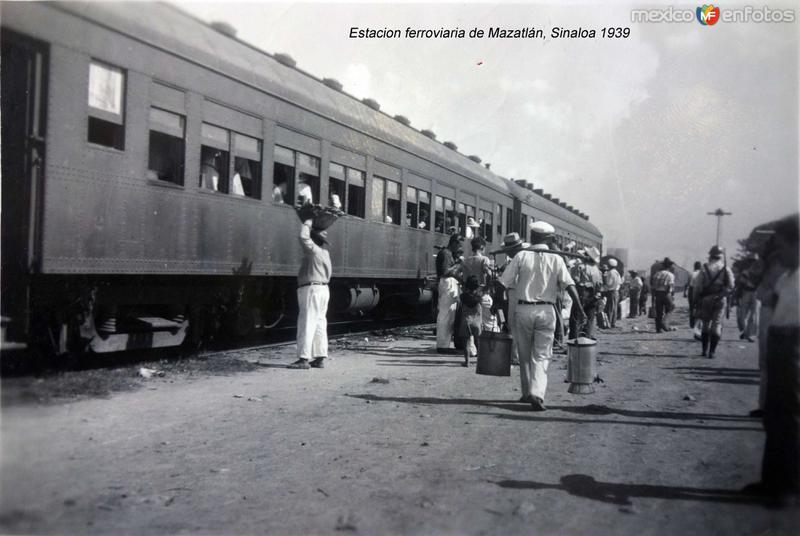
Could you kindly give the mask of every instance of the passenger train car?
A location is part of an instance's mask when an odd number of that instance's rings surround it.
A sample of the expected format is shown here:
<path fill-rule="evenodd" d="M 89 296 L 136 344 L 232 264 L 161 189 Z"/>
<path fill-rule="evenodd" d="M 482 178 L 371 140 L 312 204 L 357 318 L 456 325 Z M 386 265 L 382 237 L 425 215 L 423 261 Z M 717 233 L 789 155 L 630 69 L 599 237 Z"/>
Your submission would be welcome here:
<path fill-rule="evenodd" d="M 505 232 L 525 230 L 534 218 L 554 223 L 561 242 L 602 247 L 602 235 L 585 214 L 523 181 L 501 178 L 448 142 L 440 143 L 432 132 L 415 130 L 404 117 L 386 115 L 372 99 L 361 101 L 345 93 L 335 79 L 320 80 L 297 68 L 289 55 L 265 53 L 238 39 L 226 24 L 209 25 L 172 6 L 154 3 L 0 3 L 2 26 L 2 310 L 6 339 L 43 345 L 56 354 L 72 351 L 104 352 L 181 344 L 186 339 L 198 341 L 221 326 L 240 334 L 275 325 L 295 311 L 295 277 L 300 262 L 299 223 L 293 207 L 299 193 L 310 193 L 316 203 L 340 205 L 346 214 L 329 230 L 334 271 L 331 314 L 365 314 L 388 303 L 424 304 L 431 299 L 435 246 L 446 244 L 448 231 L 465 232 L 468 217 L 476 218 L 490 249 L 499 247 Z"/>

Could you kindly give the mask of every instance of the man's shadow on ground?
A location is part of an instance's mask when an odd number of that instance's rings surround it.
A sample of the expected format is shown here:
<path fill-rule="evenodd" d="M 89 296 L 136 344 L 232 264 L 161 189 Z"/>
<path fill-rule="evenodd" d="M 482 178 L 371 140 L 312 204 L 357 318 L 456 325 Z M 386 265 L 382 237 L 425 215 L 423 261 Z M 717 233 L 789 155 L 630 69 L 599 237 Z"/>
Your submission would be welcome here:
<path fill-rule="evenodd" d="M 575 496 L 612 504 L 623 506 L 631 505 L 631 498 L 649 498 L 727 503 L 752 503 L 756 504 L 762 502 L 758 496 L 747 494 L 739 490 L 719 489 L 711 489 L 640 484 L 632 484 L 605 482 L 598 481 L 592 476 L 580 474 L 571 474 L 561 477 L 560 484 L 550 484 L 532 481 L 516 480 L 504 480 L 493 483 L 503 488 L 514 489 L 542 490 L 546 489 L 563 490 Z"/>

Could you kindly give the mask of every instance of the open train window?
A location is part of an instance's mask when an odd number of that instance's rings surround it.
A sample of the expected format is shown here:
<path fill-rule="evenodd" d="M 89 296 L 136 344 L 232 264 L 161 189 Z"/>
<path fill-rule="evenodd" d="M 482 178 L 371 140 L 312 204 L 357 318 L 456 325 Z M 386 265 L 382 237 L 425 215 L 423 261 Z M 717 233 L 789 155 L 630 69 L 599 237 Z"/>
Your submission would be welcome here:
<path fill-rule="evenodd" d="M 116 67 L 92 60 L 89 67 L 88 102 L 88 142 L 124 151 L 125 137 L 125 71 Z"/>
<path fill-rule="evenodd" d="M 261 141 L 245 135 L 234 133 L 233 141 L 234 153 L 234 174 L 231 185 L 231 194 L 255 198 L 260 198 L 261 186 Z"/>
<path fill-rule="evenodd" d="M 345 170 L 344 166 L 331 162 L 329 165 L 329 206 L 342 210 L 346 199 L 346 185 Z"/>
<path fill-rule="evenodd" d="M 294 204 L 294 186 L 295 164 L 294 151 L 277 145 L 276 144 L 274 153 L 273 184 L 272 201 L 278 203 Z"/>
<path fill-rule="evenodd" d="M 149 127 L 150 131 L 149 140 L 148 168 L 149 174 L 156 179 L 180 185 L 184 184 L 185 125 L 185 118 L 180 115 L 156 108 L 150 108 Z"/>
<path fill-rule="evenodd" d="M 319 158 L 298 152 L 296 155 L 297 169 L 298 173 L 297 180 L 297 191 L 298 201 L 301 203 L 308 201 L 315 203 L 319 202 L 320 196 L 320 162 Z"/>
<path fill-rule="evenodd" d="M 430 193 L 411 187 L 407 187 L 406 202 L 406 220 L 409 227 L 428 230 L 430 223 Z"/>
<path fill-rule="evenodd" d="M 201 163 L 200 188 L 225 193 L 229 192 L 230 131 L 203 122 L 201 129 Z"/>
<path fill-rule="evenodd" d="M 347 184 L 347 213 L 360 218 L 364 218 L 366 213 L 366 205 L 365 172 L 359 170 L 346 168 Z"/>
<path fill-rule="evenodd" d="M 440 233 L 449 234 L 456 232 L 456 219 L 455 204 L 453 200 L 439 196 L 435 196 L 435 230 Z"/>
<path fill-rule="evenodd" d="M 385 222 L 400 225 L 401 217 L 400 184 L 394 181 L 386 180 L 386 211 Z"/>
<path fill-rule="evenodd" d="M 371 184 L 371 203 L 370 214 L 373 219 L 381 222 L 385 221 L 385 201 L 386 179 L 374 175 Z"/>
<path fill-rule="evenodd" d="M 488 242 L 493 242 L 493 216 L 492 211 L 480 210 L 480 235 Z"/>
<path fill-rule="evenodd" d="M 464 234 L 466 227 L 466 205 L 463 203 L 457 203 L 457 222 L 458 220 L 457 232 L 460 234 Z"/>

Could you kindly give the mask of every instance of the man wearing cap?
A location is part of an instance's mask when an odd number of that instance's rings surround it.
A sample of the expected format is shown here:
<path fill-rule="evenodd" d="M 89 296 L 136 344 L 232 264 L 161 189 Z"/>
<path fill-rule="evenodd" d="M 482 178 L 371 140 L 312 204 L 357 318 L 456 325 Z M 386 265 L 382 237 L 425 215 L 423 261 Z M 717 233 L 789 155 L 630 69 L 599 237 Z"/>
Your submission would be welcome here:
<path fill-rule="evenodd" d="M 442 353 L 451 353 L 450 345 L 453 335 L 459 292 L 459 286 L 456 277 L 460 271 L 460 259 L 456 259 L 456 254 L 460 247 L 463 238 L 453 233 L 450 238 L 447 246 L 441 249 L 437 255 L 436 260 L 437 275 L 439 279 L 438 288 L 437 341 L 437 352 Z"/>
<path fill-rule="evenodd" d="M 609 320 L 610 327 L 615 327 L 617 316 L 617 311 L 619 299 L 619 291 L 622 281 L 620 273 L 616 268 L 619 265 L 616 259 L 611 258 L 607 260 L 609 269 L 606 273 L 604 280 L 606 300 L 606 308 L 605 310 Z"/>
<path fill-rule="evenodd" d="M 656 332 L 660 333 L 663 331 L 673 331 L 677 329 L 670 326 L 669 315 L 674 307 L 673 300 L 675 277 L 673 272 L 674 268 L 674 262 L 667 257 L 661 262 L 661 269 L 652 276 L 652 289 L 655 301 L 655 315 Z"/>
<path fill-rule="evenodd" d="M 723 261 L 723 250 L 715 245 L 709 251 L 709 261 L 703 265 L 700 275 L 694 282 L 693 293 L 695 308 L 695 317 L 701 321 L 702 329 L 701 335 L 702 355 L 714 359 L 717 346 L 721 338 L 723 316 L 727 303 L 727 298 L 734 286 L 734 277 L 732 271 Z"/>
<path fill-rule="evenodd" d="M 556 321 L 555 303 L 559 290 L 565 288 L 574 302 L 581 304 L 574 282 L 564 261 L 559 255 L 548 253 L 549 248 L 547 244 L 555 231 L 551 224 L 539 220 L 530 226 L 534 251 L 528 250 L 520 251 L 512 260 L 500 278 L 500 282 L 507 288 L 516 288 L 517 304 L 514 316 L 514 332 L 519 351 L 522 400 L 530 402 L 535 412 L 545 410 L 544 401 L 547 382 L 547 370 L 552 351 Z M 580 306 L 577 311 L 581 321 L 586 314 Z"/>
<path fill-rule="evenodd" d="M 328 354 L 327 323 L 326 317 L 329 299 L 329 289 L 328 285 L 332 272 L 330 256 L 327 246 L 327 231 L 312 228 L 312 220 L 308 219 L 301 225 L 300 240 L 304 255 L 298 275 L 298 284 L 297 295 L 299 310 L 297 329 L 297 360 L 287 368 L 295 369 L 324 368 L 324 361 Z"/>
<path fill-rule="evenodd" d="M 512 286 L 506 286 L 507 303 L 506 318 L 506 325 L 512 337 L 512 363 L 518 365 L 519 363 L 519 356 L 517 342 L 514 327 L 514 315 L 517 304 L 516 289 Z M 504 235 L 503 244 L 501 250 L 506 256 L 506 263 L 500 270 L 502 273 L 508 266 L 515 255 L 525 248 L 530 247 L 529 243 L 523 241 L 518 233 L 515 232 Z"/>

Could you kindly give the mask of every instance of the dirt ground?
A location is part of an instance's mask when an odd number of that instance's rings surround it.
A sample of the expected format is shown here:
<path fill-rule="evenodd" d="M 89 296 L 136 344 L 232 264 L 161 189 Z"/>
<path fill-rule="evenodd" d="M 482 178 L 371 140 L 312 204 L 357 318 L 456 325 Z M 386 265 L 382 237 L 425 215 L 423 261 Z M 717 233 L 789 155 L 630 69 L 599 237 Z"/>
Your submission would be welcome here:
<path fill-rule="evenodd" d="M 518 370 L 510 378 L 482 376 L 460 366 L 459 356 L 438 356 L 431 332 L 407 330 L 403 334 L 353 337 L 333 344 L 331 365 L 323 370 L 296 371 L 283 368 L 292 360 L 293 346 L 145 366 L 164 369 L 164 377 L 138 378 L 138 365 L 103 371 L 82 371 L 45 378 L 16 378 L 3 381 L 0 474 L 0 533 L 117 534 L 211 533 L 216 534 L 676 534 L 795 534 L 800 520 L 797 510 L 772 511 L 737 490 L 758 478 L 764 437 L 760 422 L 746 415 L 756 405 L 758 376 L 755 344 L 739 341 L 733 321 L 728 324 L 717 360 L 702 358 L 687 326 L 684 303 L 674 318 L 680 331 L 655 335 L 651 319 L 622 320 L 617 329 L 601 333 L 599 373 L 604 382 L 590 395 L 570 395 L 564 380 L 566 356 L 557 354 L 549 370 L 548 411 L 538 414 L 520 402 Z"/>

